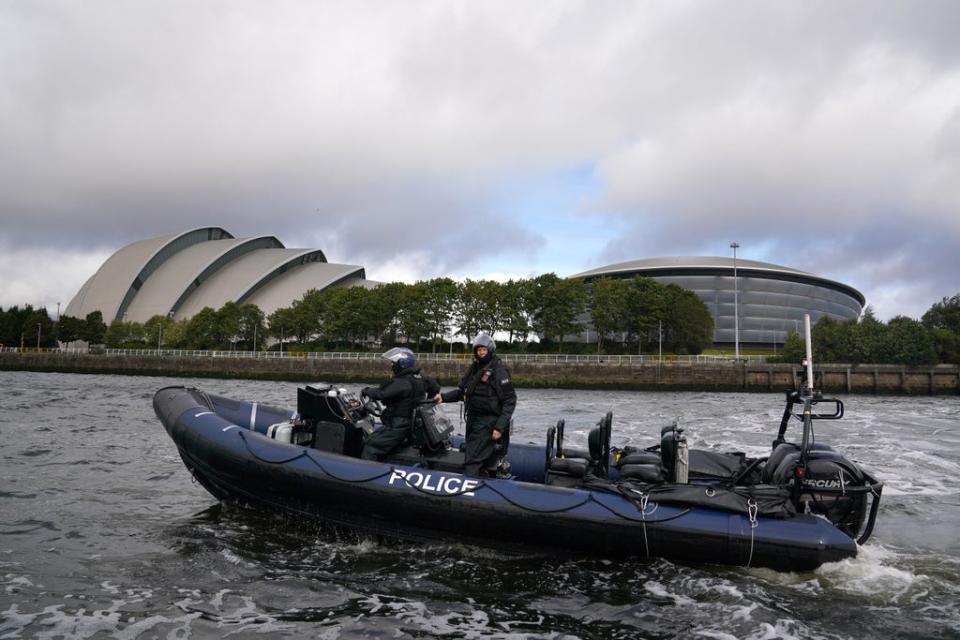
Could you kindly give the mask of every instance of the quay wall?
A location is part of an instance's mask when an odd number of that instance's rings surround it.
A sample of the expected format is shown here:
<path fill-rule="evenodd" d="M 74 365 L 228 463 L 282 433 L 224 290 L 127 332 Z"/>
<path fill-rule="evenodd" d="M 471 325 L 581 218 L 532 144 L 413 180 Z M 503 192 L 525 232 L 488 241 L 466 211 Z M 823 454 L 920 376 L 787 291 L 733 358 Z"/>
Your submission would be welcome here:
<path fill-rule="evenodd" d="M 282 380 L 302 382 L 373 382 L 382 380 L 390 373 L 384 362 L 373 359 L 318 359 L 303 357 L 267 358 L 246 358 L 167 355 L 121 355 L 51 352 L 1 352 L 0 370 L 75 373 Z M 670 362 L 617 363 L 613 362 L 512 362 L 505 356 L 516 386 L 595 389 L 719 391 L 746 391 L 767 392 L 795 388 L 801 376 L 801 366 L 788 364 L 718 362 L 714 363 Z M 960 367 L 953 365 L 910 367 L 891 365 L 861 365 L 828 364 L 816 366 L 822 376 L 821 389 L 836 393 L 931 395 L 960 393 Z M 445 385 L 456 385 L 465 368 L 464 361 L 439 360 L 423 362 L 424 370 Z"/>

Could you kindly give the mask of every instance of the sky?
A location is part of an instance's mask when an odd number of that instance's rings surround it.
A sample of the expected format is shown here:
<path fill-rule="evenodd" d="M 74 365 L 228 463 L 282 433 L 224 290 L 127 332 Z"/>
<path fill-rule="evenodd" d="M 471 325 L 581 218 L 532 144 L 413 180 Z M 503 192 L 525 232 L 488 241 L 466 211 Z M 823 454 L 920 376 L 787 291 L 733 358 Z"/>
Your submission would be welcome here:
<path fill-rule="evenodd" d="M 933 303 L 960 291 L 960 2 L 947 1 L 605 1 L 290 1 L 0 0 L 0 305 L 64 306 L 107 257 L 129 242 L 205 226 L 221 226 L 236 236 L 275 235 L 288 247 L 320 248 L 331 262 L 364 265 L 369 279 L 408 282 L 436 277 L 507 279 L 552 272 L 565 276 L 615 262 L 663 256 L 731 256 L 730 241 L 739 242 L 738 256 L 808 271 L 858 288 L 881 320 L 904 314 L 918 319 Z"/>

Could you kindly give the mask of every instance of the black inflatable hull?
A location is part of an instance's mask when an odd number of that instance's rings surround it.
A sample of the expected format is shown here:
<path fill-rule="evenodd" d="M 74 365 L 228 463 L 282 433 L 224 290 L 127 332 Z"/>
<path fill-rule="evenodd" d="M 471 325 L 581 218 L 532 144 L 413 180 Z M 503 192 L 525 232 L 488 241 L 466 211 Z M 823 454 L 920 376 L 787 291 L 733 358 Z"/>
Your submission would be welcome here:
<path fill-rule="evenodd" d="M 570 489 L 514 480 L 470 478 L 456 473 L 368 461 L 278 442 L 257 432 L 258 425 L 290 418 L 291 412 L 258 405 L 213 398 L 195 390 L 173 387 L 160 390 L 154 398 L 154 407 L 190 472 L 215 498 L 286 512 L 390 536 L 446 539 L 497 547 L 561 548 L 591 554 L 667 558 L 681 561 L 767 567 L 779 570 L 810 570 L 824 563 L 857 556 L 857 543 L 822 518 L 806 515 L 783 519 L 759 518 L 753 522 L 745 515 L 718 510 L 650 503 L 642 510 L 637 501 L 619 494 L 583 489 Z M 543 459 L 543 446 L 513 444 L 510 449 L 518 467 L 530 469 L 535 458 Z"/>

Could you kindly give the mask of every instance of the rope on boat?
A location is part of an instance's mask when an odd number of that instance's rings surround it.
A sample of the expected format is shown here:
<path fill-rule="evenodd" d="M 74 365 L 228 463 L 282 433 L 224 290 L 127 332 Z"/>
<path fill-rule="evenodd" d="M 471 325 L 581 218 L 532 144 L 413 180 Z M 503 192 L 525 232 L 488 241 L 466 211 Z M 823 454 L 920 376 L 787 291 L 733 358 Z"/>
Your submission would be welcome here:
<path fill-rule="evenodd" d="M 580 507 L 593 499 L 593 493 L 589 493 L 583 500 L 578 503 L 560 508 L 546 509 L 538 509 L 521 504 L 512 499 L 496 488 L 492 485 L 484 483 L 485 487 L 498 495 L 512 505 L 525 510 L 537 513 L 556 513 L 568 511 Z"/>
<path fill-rule="evenodd" d="M 642 521 L 643 519 L 642 525 L 644 544 L 644 558 L 648 560 L 650 556 L 646 525 L 645 515 L 649 496 L 646 494 L 641 493 L 640 502 L 640 510 Z"/>
<path fill-rule="evenodd" d="M 748 501 L 748 515 L 750 523 L 750 549 L 746 567 L 749 568 L 751 564 L 754 548 L 754 532 L 758 525 L 757 514 L 758 510 L 758 506 L 756 502 L 752 497 Z"/>
<path fill-rule="evenodd" d="M 646 530 L 646 523 L 656 524 L 669 521 L 686 515 L 691 509 L 687 508 L 671 516 L 655 520 L 647 519 L 647 507 L 645 494 L 643 506 L 639 506 L 636 500 L 621 491 L 620 495 L 637 506 L 641 513 L 641 518 L 634 518 L 619 512 L 595 498 L 593 491 L 589 491 L 584 499 L 577 503 L 557 508 L 540 509 L 518 502 L 494 486 L 481 479 L 478 485 L 465 488 L 455 493 L 440 493 L 424 489 L 412 483 L 404 475 L 400 477 L 405 485 L 421 493 L 435 497 L 458 497 L 485 487 L 515 507 L 534 513 L 560 513 L 570 511 L 592 502 L 621 519 L 632 522 L 641 522 L 643 526 L 645 551 L 649 558 L 649 551 Z M 363 478 L 351 478 L 343 477 L 331 472 L 320 462 L 310 455 L 306 449 L 287 459 L 281 460 L 272 460 L 261 457 L 251 448 L 246 436 L 242 430 L 237 431 L 251 457 L 268 464 L 286 464 L 304 457 L 314 464 L 321 472 L 337 481 L 355 484 L 370 482 L 394 473 L 398 469 L 391 465 L 385 470 Z M 654 503 L 650 516 L 658 510 L 658 504 Z"/>

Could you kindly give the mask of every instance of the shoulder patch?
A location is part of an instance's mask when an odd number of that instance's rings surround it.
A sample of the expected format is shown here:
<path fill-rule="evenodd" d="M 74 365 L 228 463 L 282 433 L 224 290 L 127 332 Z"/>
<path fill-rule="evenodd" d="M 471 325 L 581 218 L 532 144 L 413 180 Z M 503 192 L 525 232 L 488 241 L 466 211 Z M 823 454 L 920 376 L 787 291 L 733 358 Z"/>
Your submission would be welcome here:
<path fill-rule="evenodd" d="M 503 379 L 500 384 L 502 385 L 505 384 L 510 383 L 510 379 L 508 377 L 507 379 Z"/>

